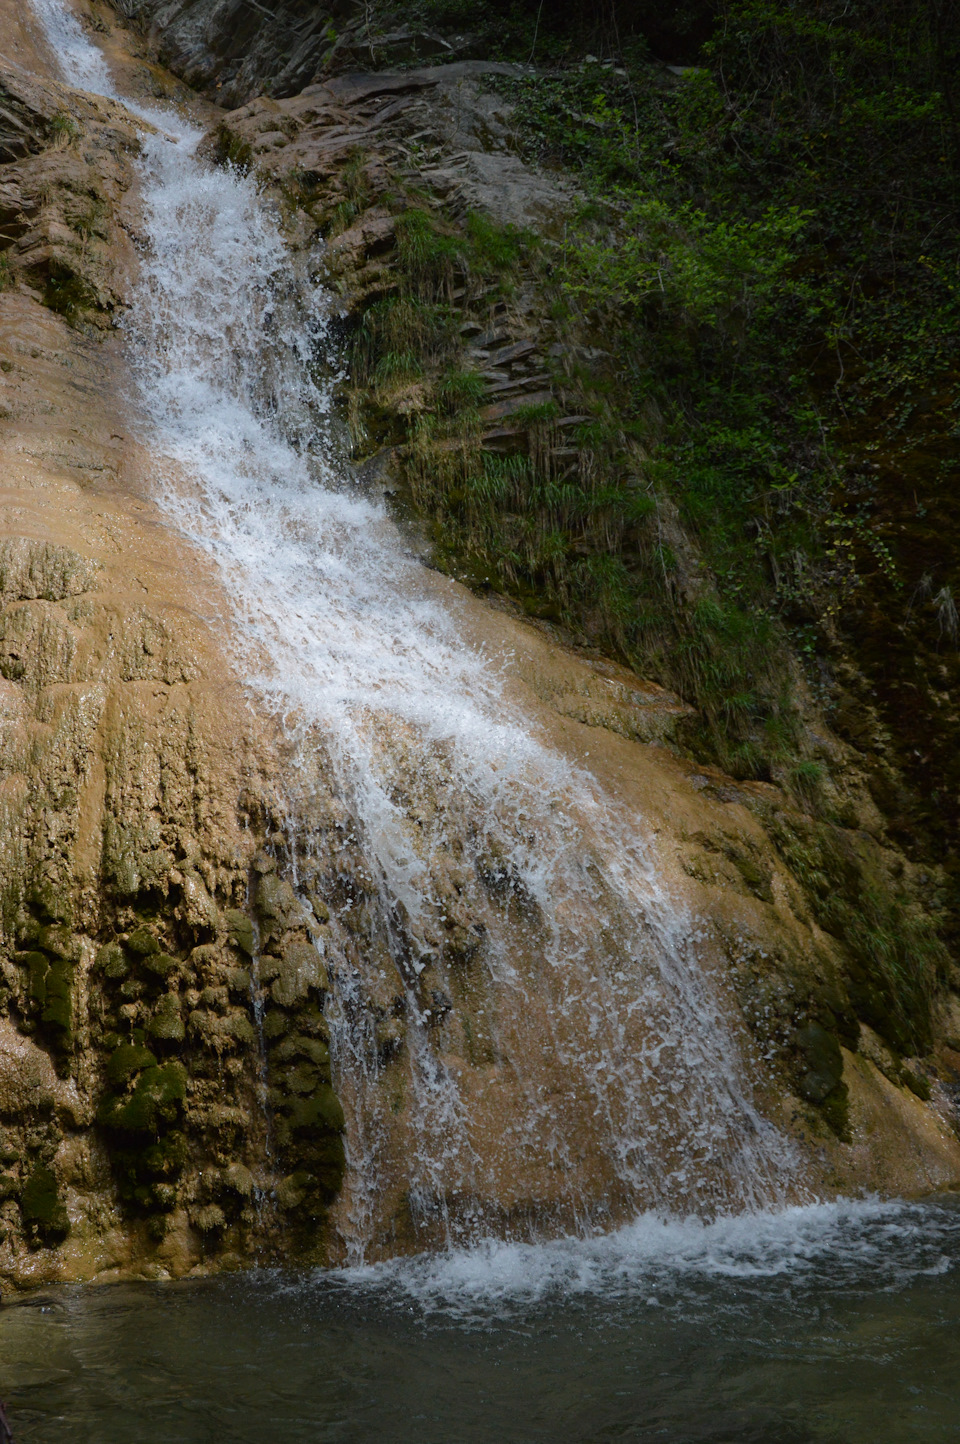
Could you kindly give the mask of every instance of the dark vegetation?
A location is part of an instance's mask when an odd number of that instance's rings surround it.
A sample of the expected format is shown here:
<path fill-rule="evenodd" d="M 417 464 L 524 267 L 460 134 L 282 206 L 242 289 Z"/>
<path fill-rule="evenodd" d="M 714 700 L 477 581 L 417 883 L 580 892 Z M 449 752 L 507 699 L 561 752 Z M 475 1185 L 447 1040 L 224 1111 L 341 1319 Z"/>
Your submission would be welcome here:
<path fill-rule="evenodd" d="M 609 351 L 609 364 L 582 367 L 568 378 L 592 421 L 572 438 L 596 456 L 606 508 L 621 515 L 584 538 L 582 486 L 558 510 L 550 488 L 512 473 L 487 479 L 528 515 L 540 512 L 546 554 L 517 578 L 623 656 L 675 685 L 702 710 L 710 749 L 738 773 L 762 775 L 788 758 L 803 767 L 783 643 L 810 662 L 811 681 L 864 610 L 863 582 L 896 618 L 920 607 L 948 653 L 957 637 L 948 565 L 925 579 L 899 547 L 883 505 L 884 473 L 923 449 L 937 452 L 927 484 L 942 487 L 956 459 L 957 171 L 960 148 L 954 77 L 960 52 L 960 21 L 945 5 L 765 5 L 751 1 L 725 5 L 695 67 L 677 78 L 649 62 L 641 6 L 601 11 L 592 34 L 621 44 L 612 64 L 586 63 L 561 10 L 524 27 L 520 6 L 502 16 L 501 51 L 517 55 L 530 43 L 557 68 L 516 86 L 527 152 L 577 169 L 590 199 L 565 236 L 555 317 L 572 338 L 585 332 Z M 682 529 L 696 538 L 710 578 L 691 579 L 672 544 L 674 506 Z M 470 6 L 425 6 L 447 21 Z M 488 536 L 490 558 L 503 553 L 503 537 Z M 813 782 L 816 764 L 808 760 L 797 780 Z"/>
<path fill-rule="evenodd" d="M 945 5 L 766 3 L 742 0 L 673 17 L 672 30 L 637 6 L 602 7 L 592 15 L 528 5 L 485 6 L 436 0 L 415 9 L 423 24 L 468 27 L 482 53 L 539 62 L 537 72 L 506 84 L 517 104 L 518 142 L 530 160 L 576 173 L 583 198 L 561 234 L 538 237 L 494 228 L 475 215 L 456 225 L 409 193 L 399 203 L 394 291 L 370 307 L 354 337 L 354 378 L 392 413 L 399 397 L 418 397 L 403 413 L 408 500 L 430 523 L 438 562 L 477 587 L 489 587 L 675 689 L 698 707 L 688 746 L 740 776 L 779 780 L 817 820 L 804 838 L 782 828 L 781 851 L 814 900 L 817 922 L 846 945 L 855 1010 L 903 1053 L 930 1045 L 930 1001 L 945 972 L 955 888 L 928 890 L 923 909 L 846 841 L 859 818 L 833 784 L 806 697 L 865 755 L 870 790 L 900 844 L 954 874 L 957 801 L 956 503 L 948 485 L 957 465 L 960 217 L 956 205 L 960 136 L 956 88 L 960 16 Z M 522 313 L 530 286 L 548 305 L 545 392 L 499 418 L 469 345 L 496 335 L 498 319 Z M 344 228 L 366 199 L 359 191 L 335 223 Z"/>

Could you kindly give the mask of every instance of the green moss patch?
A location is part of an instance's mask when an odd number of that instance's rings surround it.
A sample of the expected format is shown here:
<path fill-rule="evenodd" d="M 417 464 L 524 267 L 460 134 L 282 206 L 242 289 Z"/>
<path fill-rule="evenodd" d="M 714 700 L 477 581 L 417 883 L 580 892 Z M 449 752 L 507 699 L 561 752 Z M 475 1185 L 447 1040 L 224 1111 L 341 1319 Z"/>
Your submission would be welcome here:
<path fill-rule="evenodd" d="M 69 1233 L 70 1226 L 65 1207 L 60 1196 L 55 1175 L 48 1167 L 38 1165 L 28 1177 L 20 1196 L 20 1207 L 25 1225 L 35 1238 L 48 1245 L 54 1245 L 63 1241 Z"/>

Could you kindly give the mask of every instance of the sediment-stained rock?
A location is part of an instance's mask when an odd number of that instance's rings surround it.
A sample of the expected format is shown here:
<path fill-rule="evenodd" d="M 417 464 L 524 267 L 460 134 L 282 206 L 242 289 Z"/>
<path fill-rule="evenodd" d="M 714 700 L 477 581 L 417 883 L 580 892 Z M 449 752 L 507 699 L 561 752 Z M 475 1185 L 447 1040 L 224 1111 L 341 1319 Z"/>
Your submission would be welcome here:
<path fill-rule="evenodd" d="M 341 1123 L 323 1066 L 301 1082 L 301 1111 L 314 1100 L 308 1140 L 293 1126 L 275 1158 L 279 1176 L 264 1165 L 265 1128 L 250 951 L 256 950 L 252 858 L 275 830 L 276 736 L 253 719 L 203 612 L 217 610 L 211 581 L 171 538 L 140 491 L 149 463 L 130 442 L 116 383 L 117 347 L 76 329 L 23 286 L 0 295 L 0 367 L 11 405 L 0 430 L 4 534 L 0 542 L 0 892 L 0 1165 L 0 1288 L 114 1270 L 183 1272 L 216 1258 L 278 1248 L 293 1228 L 297 1248 L 311 1256 L 322 1244 L 324 1214 L 342 1173 Z M 274 1038 L 324 1047 L 322 962 L 306 967 L 307 938 L 295 906 L 280 918 L 265 902 L 263 952 L 276 954 L 282 1006 L 276 1009 Z M 246 1176 L 264 1193 L 293 1173 L 299 1179 L 265 1220 Z"/>

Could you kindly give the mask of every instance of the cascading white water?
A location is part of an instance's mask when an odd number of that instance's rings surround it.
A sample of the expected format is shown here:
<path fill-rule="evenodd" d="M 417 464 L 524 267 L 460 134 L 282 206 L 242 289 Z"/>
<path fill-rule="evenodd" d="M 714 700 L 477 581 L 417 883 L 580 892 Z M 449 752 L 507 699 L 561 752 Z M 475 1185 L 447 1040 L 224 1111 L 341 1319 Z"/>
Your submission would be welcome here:
<path fill-rule="evenodd" d="M 740 1056 L 710 981 L 697 960 L 697 927 L 661 886 L 653 846 L 586 773 L 537 738 L 528 719 L 508 705 L 496 666 L 461 640 L 455 603 L 442 600 L 383 508 L 346 481 L 330 434 L 331 390 L 339 359 L 326 331 L 330 304 L 309 257 L 292 260 L 276 216 L 251 179 L 196 158 L 199 133 L 171 115 L 154 113 L 158 133 L 145 137 L 142 167 L 145 248 L 128 324 L 141 410 L 156 463 L 156 496 L 175 527 L 214 561 L 232 606 L 229 622 L 241 675 L 284 722 L 298 761 L 288 798 L 293 853 L 329 877 L 341 876 L 336 849 L 363 875 L 364 943 L 351 945 L 346 917 L 357 909 L 356 887 L 335 912 L 327 962 L 334 984 L 329 1010 L 337 1087 L 347 1110 L 348 1181 L 339 1224 L 356 1259 L 376 1236 L 378 1207 L 399 1188 L 427 1238 L 460 1239 L 508 1222 L 537 1201 L 556 1228 L 592 1229 L 610 1215 L 652 1205 L 686 1212 L 758 1206 L 779 1200 L 792 1165 L 787 1143 L 756 1113 Z M 60 0 L 33 0 L 70 82 L 113 94 L 104 62 Z M 388 972 L 403 1018 L 403 1044 L 390 1064 L 401 1083 L 388 1090 L 375 1008 Z M 591 1194 L 582 1181 L 591 1170 L 603 1185 Z"/>

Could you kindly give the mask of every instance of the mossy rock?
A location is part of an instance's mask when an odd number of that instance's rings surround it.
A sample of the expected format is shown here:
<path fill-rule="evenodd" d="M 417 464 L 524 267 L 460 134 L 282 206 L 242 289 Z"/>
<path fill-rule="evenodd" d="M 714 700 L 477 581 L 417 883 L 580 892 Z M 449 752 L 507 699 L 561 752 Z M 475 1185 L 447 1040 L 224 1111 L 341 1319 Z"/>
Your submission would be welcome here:
<path fill-rule="evenodd" d="M 31 999 L 42 1007 L 46 1000 L 46 979 L 50 964 L 50 960 L 46 954 L 37 950 L 33 950 L 24 955 L 23 962 L 28 971 L 28 989 Z"/>
<path fill-rule="evenodd" d="M 256 1031 L 250 1017 L 246 1012 L 237 1009 L 231 1011 L 227 1019 L 231 1037 L 239 1043 L 253 1045 L 256 1041 Z"/>
<path fill-rule="evenodd" d="M 919 1074 L 904 1066 L 901 1070 L 901 1078 L 904 1085 L 917 1097 L 923 1101 L 929 1101 L 932 1091 L 930 1082 L 924 1075 Z"/>
<path fill-rule="evenodd" d="M 0 1204 L 10 1199 L 15 1199 L 19 1197 L 22 1190 L 20 1179 L 12 1175 L 4 1174 L 0 1174 Z"/>
<path fill-rule="evenodd" d="M 174 1209 L 177 1201 L 177 1182 L 190 1157 L 187 1141 L 179 1131 L 173 1130 L 162 1138 L 144 1144 L 127 1142 L 114 1144 L 111 1148 L 111 1159 L 121 1199 L 128 1210 L 137 1213 L 164 1213 Z"/>
<path fill-rule="evenodd" d="M 41 1165 L 33 1170 L 23 1187 L 20 1198 L 20 1207 L 24 1222 L 28 1229 L 45 1243 L 53 1245 L 63 1241 L 70 1231 L 69 1219 L 59 1194 L 56 1178 L 50 1169 Z"/>
<path fill-rule="evenodd" d="M 160 1066 L 147 1067 L 138 1076 L 132 1092 L 126 1095 L 108 1095 L 101 1103 L 97 1113 L 98 1123 L 112 1131 L 123 1134 L 148 1134 L 156 1136 L 178 1119 L 186 1093 L 187 1071 L 176 1061 L 172 1060 Z"/>
<path fill-rule="evenodd" d="M 32 951 L 26 955 L 25 962 L 29 972 L 29 994 L 39 1009 L 41 1022 L 55 1033 L 66 1036 L 71 1032 L 73 1024 L 73 965 L 61 958 L 52 958 L 44 952 Z"/>
<path fill-rule="evenodd" d="M 271 991 L 274 1001 L 284 1007 L 292 1007 L 313 991 L 326 992 L 329 986 L 326 967 L 316 948 L 311 943 L 294 942 L 286 948 L 277 968 Z"/>
<path fill-rule="evenodd" d="M 174 1042 L 184 1041 L 186 1031 L 182 1016 L 180 999 L 176 993 L 168 992 L 161 997 L 147 1026 L 148 1035 L 159 1040 Z"/>
<path fill-rule="evenodd" d="M 317 1179 L 318 1186 L 327 1200 L 333 1198 L 341 1188 L 346 1165 L 344 1144 L 341 1134 L 328 1134 L 308 1151 L 309 1164 Z"/>
<path fill-rule="evenodd" d="M 177 958 L 163 951 L 159 951 L 143 955 L 141 962 L 143 967 L 151 974 L 163 980 L 167 979 L 180 970 L 180 963 Z"/>
<path fill-rule="evenodd" d="M 97 294 L 87 280 L 62 263 L 52 263 L 43 293 L 43 304 L 61 316 L 71 325 L 75 325 L 84 312 L 98 309 Z"/>
<path fill-rule="evenodd" d="M 142 925 L 132 932 L 128 937 L 125 945 L 129 952 L 138 957 L 145 958 L 161 951 L 159 942 L 153 932 L 148 928 Z"/>
<path fill-rule="evenodd" d="M 287 1095 L 313 1095 L 319 1086 L 329 1082 L 329 1070 L 322 1070 L 310 1061 L 301 1059 L 297 1063 L 282 1070 L 278 1082 L 278 1087 Z"/>
<path fill-rule="evenodd" d="M 285 1013 L 275 1008 L 269 1010 L 264 1018 L 263 1031 L 266 1038 L 271 1040 L 283 1036 L 288 1030 L 291 1025 L 291 1021 Z"/>
<path fill-rule="evenodd" d="M 292 1097 L 283 1107 L 282 1111 L 291 1133 L 325 1130 L 336 1133 L 342 1132 L 346 1124 L 342 1106 L 332 1086 L 323 1085 L 309 1097 Z"/>
<path fill-rule="evenodd" d="M 848 980 L 850 995 L 859 1017 L 871 1026 L 896 1052 L 909 1055 L 924 1050 L 929 1045 L 930 1033 L 929 1018 L 917 1015 L 905 1017 L 902 1005 L 884 980 L 870 974 L 864 966 L 854 963 L 848 967 Z"/>
<path fill-rule="evenodd" d="M 226 1226 L 226 1218 L 222 1209 L 217 1204 L 209 1203 L 191 1211 L 191 1221 L 198 1230 L 203 1233 L 217 1233 Z"/>
<path fill-rule="evenodd" d="M 228 938 L 231 944 L 250 957 L 254 956 L 256 949 L 256 935 L 252 921 L 242 912 L 236 909 L 229 909 L 224 913 L 228 931 Z"/>
<path fill-rule="evenodd" d="M 860 1025 L 849 1000 L 837 985 L 829 983 L 819 987 L 811 997 L 811 1001 L 818 1015 L 818 1020 L 828 1032 L 836 1033 L 841 1043 L 854 1053 L 859 1049 Z"/>
<path fill-rule="evenodd" d="M 227 985 L 229 990 L 232 994 L 246 997 L 249 996 L 251 985 L 251 973 L 246 967 L 236 967 L 228 970 L 226 974 Z"/>
<path fill-rule="evenodd" d="M 224 1188 L 242 1198 L 248 1198 L 253 1195 L 256 1187 L 253 1175 L 247 1167 L 238 1161 L 234 1161 L 222 1173 L 222 1183 Z"/>
<path fill-rule="evenodd" d="M 296 1010 L 296 1026 L 298 1034 L 302 1036 L 308 1035 L 329 1043 L 329 1026 L 320 1005 L 312 1002 Z"/>
<path fill-rule="evenodd" d="M 27 891 L 26 900 L 29 906 L 34 909 L 43 923 L 63 923 L 69 925 L 72 918 L 72 908 L 68 896 L 50 882 L 42 882 L 33 886 Z"/>
<path fill-rule="evenodd" d="M 106 1072 L 107 1082 L 114 1088 L 124 1085 L 134 1074 L 146 1068 L 157 1066 L 158 1059 L 145 1047 L 134 1044 L 121 1044 L 108 1061 Z"/>
<path fill-rule="evenodd" d="M 735 854 L 732 858 L 733 863 L 748 889 L 757 897 L 768 904 L 773 902 L 773 896 L 770 875 L 749 858 L 740 854 Z"/>
<path fill-rule="evenodd" d="M 128 958 L 118 943 L 108 943 L 100 948 L 96 956 L 95 965 L 98 971 L 106 978 L 113 980 L 118 980 L 127 976 L 130 966 Z"/>
<path fill-rule="evenodd" d="M 294 892 L 288 881 L 278 878 L 274 873 L 268 873 L 262 877 L 257 891 L 256 906 L 260 915 L 271 923 L 284 925 L 291 916 L 300 910 Z"/>
<path fill-rule="evenodd" d="M 74 937 L 70 929 L 62 924 L 52 924 L 41 927 L 37 941 L 42 949 L 53 956 L 65 960 L 70 959 L 74 946 Z"/>
<path fill-rule="evenodd" d="M 276 1187 L 275 1194 L 277 1204 L 282 1211 L 291 1211 L 297 1209 L 304 1203 L 309 1188 L 315 1181 L 314 1176 L 302 1170 L 282 1178 Z"/>
<path fill-rule="evenodd" d="M 810 1023 L 796 1033 L 793 1041 L 799 1052 L 801 1072 L 798 1082 L 798 1092 L 806 1101 L 820 1105 L 842 1080 L 843 1062 L 839 1043 L 836 1038 L 817 1023 Z"/>
<path fill-rule="evenodd" d="M 345 1162 L 342 1140 L 335 1135 L 323 1149 L 311 1150 L 309 1159 L 304 1161 L 307 1166 L 301 1166 L 283 1179 L 277 1189 L 277 1202 L 283 1210 L 313 1221 L 324 1218 L 330 1203 L 341 1188 Z"/>
<path fill-rule="evenodd" d="M 41 1016 L 42 1023 L 63 1035 L 70 1035 L 73 1027 L 73 966 L 69 963 L 59 959 L 50 964 L 46 979 L 46 997 Z"/>
<path fill-rule="evenodd" d="M 218 1052 L 231 1050 L 237 1045 L 252 1045 L 256 1040 L 256 1034 L 252 1023 L 247 1013 L 241 1009 L 232 1009 L 224 1016 L 215 1011 L 201 1008 L 192 1010 L 189 1015 L 190 1032 L 207 1048 Z"/>
<path fill-rule="evenodd" d="M 328 1044 L 321 1040 L 298 1033 L 285 1039 L 270 1052 L 270 1067 L 275 1068 L 299 1058 L 308 1059 L 320 1068 L 329 1068 L 330 1057 Z"/>
<path fill-rule="evenodd" d="M 169 1179 L 178 1177 L 186 1166 L 190 1156 L 188 1144 L 183 1134 L 178 1131 L 172 1131 L 162 1139 L 154 1142 L 144 1148 L 140 1156 L 140 1167 L 154 1179 Z"/>
<path fill-rule="evenodd" d="M 850 1143 L 852 1139 L 849 1124 L 849 1098 L 847 1086 L 841 1082 L 834 1087 L 819 1104 L 821 1114 L 835 1135 L 843 1142 Z"/>

